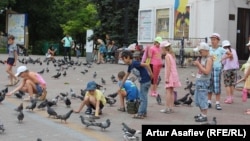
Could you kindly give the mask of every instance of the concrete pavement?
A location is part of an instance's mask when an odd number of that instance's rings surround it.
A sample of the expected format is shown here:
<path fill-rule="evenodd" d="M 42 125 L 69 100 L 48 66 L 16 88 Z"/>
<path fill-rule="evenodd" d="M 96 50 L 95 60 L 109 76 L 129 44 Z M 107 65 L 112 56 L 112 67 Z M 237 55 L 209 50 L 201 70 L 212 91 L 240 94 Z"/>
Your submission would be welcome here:
<path fill-rule="evenodd" d="M 165 92 L 163 84 L 164 79 L 162 79 L 158 89 L 161 95 L 163 103 L 162 105 L 158 105 L 154 97 L 149 97 L 148 114 L 145 119 L 133 119 L 130 114 L 124 113 L 117 111 L 119 107 L 119 100 L 116 96 L 117 102 L 112 106 L 106 105 L 101 116 L 102 117 L 96 121 L 98 122 L 105 121 L 108 117 L 111 121 L 111 126 L 103 131 L 98 127 L 90 127 L 86 128 L 81 122 L 79 116 L 84 114 L 86 106 L 79 114 L 72 113 L 66 124 L 57 119 L 49 118 L 46 110 L 40 110 L 36 108 L 32 113 L 24 108 L 24 115 L 25 115 L 23 123 L 18 123 L 17 116 L 17 112 L 13 109 L 23 102 L 25 108 L 29 103 L 16 98 L 15 96 L 7 97 L 0 105 L 0 120 L 4 125 L 6 129 L 4 133 L 0 133 L 1 140 L 9 140 L 13 141 L 17 140 L 34 141 L 39 137 L 44 141 L 48 140 L 53 141 L 67 140 L 74 141 L 115 141 L 122 140 L 123 136 L 122 127 L 121 123 L 124 122 L 132 128 L 141 130 L 141 124 L 183 124 L 187 125 L 192 124 L 200 124 L 195 122 L 193 116 L 199 113 L 199 109 L 192 102 L 192 106 L 186 106 L 184 105 L 175 107 L 175 113 L 171 114 L 164 114 L 158 111 L 164 108 L 164 105 Z M 106 89 L 105 96 L 118 90 L 117 84 L 113 84 L 110 78 L 112 74 L 116 76 L 118 72 L 122 70 L 127 71 L 127 65 L 112 64 L 108 63 L 98 65 L 94 63 L 90 69 L 82 65 L 68 68 L 66 77 L 62 76 L 58 79 L 51 78 L 52 75 L 56 74 L 57 65 L 56 68 L 51 62 L 48 66 L 46 63 L 41 64 L 32 64 L 28 63 L 27 66 L 31 71 L 35 71 L 37 72 L 48 67 L 50 71 L 49 73 L 46 72 L 42 75 L 45 79 L 47 83 L 48 99 L 52 99 L 61 92 L 69 92 L 71 87 L 79 96 L 81 89 L 85 89 L 87 82 L 93 80 L 100 84 L 103 77 L 107 82 L 104 86 Z M 222 110 L 218 111 L 214 107 L 215 100 L 213 96 L 213 107 L 208 112 L 208 120 L 212 120 L 213 115 L 217 117 L 218 124 L 250 124 L 249 115 L 244 115 L 243 113 L 246 108 L 250 108 L 249 102 L 241 103 L 241 92 L 235 91 L 234 104 L 224 104 L 223 102 L 226 95 L 224 87 L 222 87 L 222 97 L 221 102 Z M 178 98 L 184 96 L 188 91 L 184 90 L 186 77 L 187 78 L 192 81 L 195 79 L 191 76 L 191 72 L 195 72 L 196 68 L 192 66 L 184 68 L 178 68 L 179 76 L 183 86 L 177 89 L 178 94 Z M 54 108 L 56 112 L 62 114 L 67 112 L 72 108 L 76 110 L 79 106 L 81 101 L 78 99 L 71 99 L 72 103 L 70 108 L 66 108 L 65 104 L 61 101 Z M 2 72 L 0 76 L 0 89 L 3 89 L 8 82 L 7 74 L 5 71 L 5 65 L 0 64 Z M 35 59 L 39 58 L 43 60 L 45 56 L 30 55 L 31 58 Z M 3 60 L 7 58 L 6 54 L 0 54 L 0 60 Z M 17 65 L 13 70 L 15 73 L 17 67 L 24 64 L 17 63 Z M 89 69 L 85 75 L 80 72 L 85 69 Z M 160 74 L 162 78 L 164 78 L 164 69 L 162 69 Z M 95 80 L 92 76 L 95 70 L 97 73 Z M 80 58 L 80 61 L 85 62 L 85 58 Z M 61 59 L 61 56 L 56 56 L 56 59 Z M 15 88 L 13 87 L 9 87 L 9 91 Z M 20 56 L 19 59 L 21 59 L 25 56 Z M 75 56 L 73 59 L 76 60 Z M 137 84 L 139 86 L 138 81 Z"/>

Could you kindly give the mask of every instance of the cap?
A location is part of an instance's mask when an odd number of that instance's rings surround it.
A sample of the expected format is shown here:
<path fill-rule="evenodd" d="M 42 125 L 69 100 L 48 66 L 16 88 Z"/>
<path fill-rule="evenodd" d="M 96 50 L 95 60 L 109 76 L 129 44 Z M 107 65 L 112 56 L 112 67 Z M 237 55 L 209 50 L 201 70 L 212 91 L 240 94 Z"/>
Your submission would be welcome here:
<path fill-rule="evenodd" d="M 212 38 L 218 38 L 216 39 L 220 40 L 220 35 L 218 33 L 214 33 L 209 37 Z"/>
<path fill-rule="evenodd" d="M 231 46 L 230 42 L 228 40 L 224 40 L 222 43 L 222 47 Z"/>
<path fill-rule="evenodd" d="M 202 41 L 199 45 L 198 47 L 197 45 L 197 47 L 192 50 L 196 52 L 197 52 L 201 50 L 210 50 L 210 49 L 207 43 L 203 42 Z"/>
<path fill-rule="evenodd" d="M 96 83 L 94 81 L 90 81 L 89 83 L 88 81 L 87 88 L 84 90 L 88 91 L 97 89 L 96 88 Z"/>
<path fill-rule="evenodd" d="M 250 46 L 250 40 L 246 45 L 246 46 Z"/>
<path fill-rule="evenodd" d="M 27 71 L 29 69 L 25 66 L 21 66 L 17 68 L 17 71 L 15 75 L 17 77 L 23 72 Z"/>
<path fill-rule="evenodd" d="M 160 43 L 162 42 L 162 38 L 158 36 L 158 37 L 155 38 L 154 41 Z"/>
<path fill-rule="evenodd" d="M 171 45 L 172 44 L 167 41 L 163 41 L 162 43 L 161 41 L 160 47 L 166 47 Z"/>

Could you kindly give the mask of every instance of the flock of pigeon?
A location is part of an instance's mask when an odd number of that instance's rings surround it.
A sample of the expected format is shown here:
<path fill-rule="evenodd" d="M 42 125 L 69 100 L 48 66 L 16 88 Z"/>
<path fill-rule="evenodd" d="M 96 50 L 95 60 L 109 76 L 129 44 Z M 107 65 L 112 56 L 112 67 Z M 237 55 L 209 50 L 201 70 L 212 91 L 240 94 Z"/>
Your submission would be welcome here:
<path fill-rule="evenodd" d="M 32 112 L 36 109 L 46 111 L 48 115 L 48 118 L 52 118 L 57 119 L 61 121 L 61 123 L 67 123 L 67 121 L 70 117 L 74 110 L 70 108 L 72 102 L 71 101 L 75 99 L 83 100 L 87 90 L 81 89 L 80 94 L 76 94 L 72 88 L 70 88 L 69 92 L 61 92 L 55 97 L 51 99 L 46 98 L 45 100 L 41 101 L 36 98 L 31 99 L 28 105 L 24 107 L 24 103 L 22 101 L 14 110 L 18 113 L 17 116 L 18 123 L 22 123 L 25 117 L 23 110 L 28 110 L 26 111 Z M 44 59 L 42 62 L 40 58 L 34 59 L 30 57 L 27 57 L 22 59 L 18 59 L 19 63 L 26 65 L 29 64 L 37 64 L 42 65 L 46 63 L 47 67 L 42 69 L 43 70 L 36 72 L 42 75 L 42 74 L 50 72 L 48 65 L 52 64 L 55 68 L 57 74 L 51 75 L 51 79 L 58 79 L 62 76 L 67 76 L 67 70 L 71 68 L 74 70 L 78 67 L 82 65 L 84 69 L 80 72 L 84 75 L 91 72 L 87 69 L 91 69 L 92 63 L 87 62 L 83 63 L 78 60 L 69 62 L 63 59 L 53 60 Z M 109 118 L 104 121 L 99 122 L 94 119 L 96 118 L 92 115 L 80 115 L 80 122 L 86 127 L 93 126 L 101 128 L 103 130 L 111 126 L 111 122 Z M 135 132 L 129 127 L 123 123 L 124 139 L 131 140 L 131 141 L 138 137 L 139 132 Z M 105 96 L 107 103 L 111 106 L 117 102 L 116 98 L 118 94 L 115 92 Z M 55 110 L 54 106 L 58 106 L 59 101 L 63 102 L 68 109 L 67 113 L 60 114 Z M 106 80 L 103 77 L 99 77 L 101 78 L 101 84 L 97 84 L 97 89 L 100 89 L 104 94 L 106 89 L 104 86 L 106 84 Z M 15 98 L 22 100 L 25 95 L 25 93 L 21 91 L 18 91 L 14 93 Z M 6 92 L 8 94 L 8 87 L 0 92 L 0 103 L 4 101 Z M 117 83 L 116 77 L 112 74 L 111 79 L 112 83 L 115 84 Z M 5 128 L 2 122 L 0 120 L 0 131 L 4 132 Z M 93 79 L 96 79 L 98 74 L 95 70 L 92 74 Z M 130 79 L 134 82 L 137 79 L 132 76 Z M 55 71 L 50 71 L 53 72 Z"/>

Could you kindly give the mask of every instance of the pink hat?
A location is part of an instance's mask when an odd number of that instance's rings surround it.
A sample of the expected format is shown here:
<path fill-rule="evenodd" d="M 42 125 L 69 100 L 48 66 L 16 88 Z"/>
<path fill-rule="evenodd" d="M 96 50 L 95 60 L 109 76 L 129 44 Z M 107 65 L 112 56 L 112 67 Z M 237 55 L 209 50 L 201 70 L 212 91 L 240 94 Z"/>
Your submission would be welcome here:
<path fill-rule="evenodd" d="M 166 47 L 171 45 L 172 44 L 167 41 L 163 41 L 162 43 L 161 41 L 160 47 Z"/>

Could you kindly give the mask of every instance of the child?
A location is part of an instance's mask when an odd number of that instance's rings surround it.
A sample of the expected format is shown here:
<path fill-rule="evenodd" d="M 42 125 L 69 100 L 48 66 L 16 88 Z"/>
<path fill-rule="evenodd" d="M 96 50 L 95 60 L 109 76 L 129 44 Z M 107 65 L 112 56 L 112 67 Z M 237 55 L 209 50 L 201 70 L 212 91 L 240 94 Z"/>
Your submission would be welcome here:
<path fill-rule="evenodd" d="M 99 115 L 102 114 L 102 110 L 105 104 L 106 104 L 106 100 L 105 97 L 101 91 L 97 89 L 97 85 L 94 81 L 90 81 L 89 83 L 88 81 L 87 88 L 85 90 L 87 91 L 83 101 L 82 102 L 78 110 L 74 110 L 75 113 L 79 113 L 83 108 L 86 105 L 92 109 L 92 108 L 95 109 L 95 118 L 99 118 Z"/>
<path fill-rule="evenodd" d="M 8 83 L 7 86 L 15 86 L 19 81 L 19 79 L 13 74 L 12 70 L 13 66 L 16 66 L 16 64 L 18 56 L 17 51 L 17 47 L 14 40 L 15 40 L 15 37 L 12 35 L 11 34 L 8 38 L 8 57 L 6 62 L 7 66 L 6 71 L 9 75 L 10 81 L 9 85 Z"/>
<path fill-rule="evenodd" d="M 126 50 L 122 52 L 121 57 L 124 63 L 128 65 L 127 73 L 126 73 L 120 86 L 124 86 L 123 85 L 127 79 L 130 74 L 132 69 L 135 68 L 140 72 L 140 91 L 139 95 L 140 99 L 140 105 L 137 114 L 134 115 L 133 118 L 140 119 L 144 119 L 142 118 L 146 117 L 147 111 L 148 99 L 147 97 L 149 89 L 151 82 L 151 80 L 153 77 L 152 71 L 149 65 L 145 63 L 141 63 L 140 61 L 133 60 L 133 55 L 130 51 Z M 122 87 L 119 88 L 122 89 Z"/>
<path fill-rule="evenodd" d="M 199 51 L 201 57 L 199 58 L 195 61 L 193 63 L 198 69 L 198 71 L 196 75 L 196 80 L 195 84 L 196 84 L 195 92 L 194 97 L 195 95 L 195 103 L 200 109 L 201 114 L 199 114 L 196 116 L 195 117 L 195 121 L 198 122 L 203 122 L 207 121 L 207 113 L 208 105 L 207 101 L 208 97 L 208 92 L 210 83 L 211 73 L 213 62 L 212 58 L 209 55 L 209 51 L 210 49 L 207 43 L 203 42 L 201 42 L 197 48 L 196 47 L 195 51 Z"/>
<path fill-rule="evenodd" d="M 224 102 L 224 103 L 229 104 L 233 103 L 233 97 L 235 85 L 235 82 L 237 78 L 237 70 L 239 69 L 239 65 L 237 53 L 236 53 L 235 49 L 231 48 L 231 45 L 229 41 L 228 40 L 224 40 L 222 43 L 222 47 L 225 49 L 229 50 L 232 54 L 232 58 L 231 59 L 228 55 L 224 55 L 222 59 L 223 68 L 224 84 L 226 88 L 227 97 Z"/>
<path fill-rule="evenodd" d="M 175 55 L 171 47 L 171 44 L 167 41 L 163 41 L 161 44 L 161 46 L 163 54 L 167 54 L 165 56 L 165 79 L 166 97 L 166 108 L 161 110 L 160 111 L 160 112 L 169 114 L 172 113 L 173 113 L 174 99 L 174 88 L 182 86 L 181 85 L 181 83 L 180 83 L 178 74 L 176 66 L 176 60 Z"/>
<path fill-rule="evenodd" d="M 122 87 L 121 85 L 122 81 L 126 73 L 124 71 L 120 71 L 118 74 L 118 78 L 119 82 L 118 85 L 123 88 L 118 92 L 118 93 L 120 97 L 120 103 L 121 105 L 119 109 L 118 110 L 118 111 L 125 112 L 125 108 L 124 99 L 126 98 L 127 101 L 136 101 L 134 100 L 139 99 L 139 92 L 137 87 L 132 81 L 128 80 L 127 79 L 123 85 Z"/>
<path fill-rule="evenodd" d="M 7 94 L 5 95 L 9 96 L 13 94 L 15 92 L 19 90 L 25 92 L 29 93 L 29 97 L 25 98 L 24 100 L 28 101 L 33 98 L 33 94 L 37 94 L 37 95 L 41 101 L 45 99 L 47 94 L 46 87 L 46 83 L 44 79 L 43 79 L 41 75 L 36 72 L 31 71 L 30 72 L 26 66 L 20 66 L 19 68 L 18 66 L 17 73 L 15 75 L 16 77 L 20 77 L 23 78 L 23 79 L 21 83 L 18 87 Z"/>

